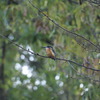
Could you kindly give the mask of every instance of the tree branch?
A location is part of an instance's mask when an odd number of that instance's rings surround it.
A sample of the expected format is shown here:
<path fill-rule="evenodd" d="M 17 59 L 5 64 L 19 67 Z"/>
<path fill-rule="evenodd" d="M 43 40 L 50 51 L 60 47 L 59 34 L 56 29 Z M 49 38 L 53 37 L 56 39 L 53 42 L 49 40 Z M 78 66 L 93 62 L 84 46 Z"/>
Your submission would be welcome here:
<path fill-rule="evenodd" d="M 91 78 L 93 77 L 93 75 L 90 76 L 85 75 L 85 74 L 81 73 L 78 72 L 78 71 L 74 68 L 74 66 L 69 63 L 71 67 L 77 73 L 77 75 L 82 76 L 81 78 L 78 78 L 78 79 L 88 79 L 88 80 L 92 80 L 93 82 L 100 82 L 100 80 L 95 80 Z M 72 78 L 76 78 L 76 77 L 72 77 Z M 83 78 L 82 78 L 83 77 Z"/>
<path fill-rule="evenodd" d="M 40 57 L 45 58 L 49 58 L 49 57 L 41 55 L 41 54 L 33 52 L 28 49 L 26 49 L 14 42 L 8 38 L 1 34 L 0 35 L 0 36 L 8 40 L 9 41 L 14 45 L 25 51 L 27 51 L 27 52 Z M 92 67 L 87 67 L 74 61 L 65 59 L 63 58 L 55 58 L 55 60 L 58 60 L 72 63 L 78 66 L 85 67 L 83 68 L 89 69 L 95 71 L 100 71 L 99 69 L 91 68 Z"/>
<path fill-rule="evenodd" d="M 42 12 L 42 10 L 36 6 L 30 0 L 28 0 L 31 6 L 38 10 L 38 12 L 42 13 L 43 16 L 45 16 L 48 20 L 50 20 L 51 22 L 61 29 L 67 32 L 66 33 L 67 35 L 70 35 L 72 38 L 74 38 L 78 44 L 80 44 L 82 47 L 84 47 L 85 49 L 89 49 L 90 51 L 92 51 L 92 52 L 100 52 L 100 47 L 96 45 L 92 42 L 84 37 L 84 36 L 82 36 L 74 32 L 72 32 L 68 30 L 65 28 L 59 25 L 57 22 L 52 19 L 49 16 Z M 91 48 L 94 50 L 91 50 Z M 87 42 L 85 43 L 85 42 Z M 86 43 L 88 43 L 86 44 Z M 79 39 L 78 39 L 79 38 Z"/>

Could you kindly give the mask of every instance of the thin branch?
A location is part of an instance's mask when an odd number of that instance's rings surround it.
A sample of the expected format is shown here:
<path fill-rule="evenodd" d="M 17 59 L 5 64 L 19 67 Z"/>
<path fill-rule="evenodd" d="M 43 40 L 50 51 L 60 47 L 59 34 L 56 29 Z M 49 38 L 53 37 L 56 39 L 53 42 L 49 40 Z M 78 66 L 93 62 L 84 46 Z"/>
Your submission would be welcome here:
<path fill-rule="evenodd" d="M 82 79 L 86 78 L 95 82 L 100 82 L 100 80 L 95 80 L 91 78 L 94 76 L 88 76 L 82 73 L 80 73 L 75 69 L 73 65 L 69 63 L 71 67 L 77 74 L 78 75 L 83 76 L 81 77 L 85 77 Z M 74 78 L 75 78 L 75 77 L 74 76 Z M 79 78 L 78 77 L 78 79 L 79 79 Z M 81 78 L 80 77 L 80 79 L 81 79 Z"/>
<path fill-rule="evenodd" d="M 75 0 L 67 0 L 70 2 L 68 3 L 78 4 L 76 5 L 83 4 L 85 2 L 87 2 L 91 4 L 91 3 L 96 5 L 99 6 L 100 6 L 100 0 L 79 0 L 79 2 Z"/>
<path fill-rule="evenodd" d="M 85 0 L 88 2 L 94 4 L 98 6 L 100 6 L 100 0 Z"/>
<path fill-rule="evenodd" d="M 28 49 L 26 49 L 16 43 L 5 36 L 1 34 L 0 35 L 0 36 L 6 39 L 12 43 L 14 45 L 25 51 L 27 51 L 27 52 L 40 57 L 45 58 L 49 58 L 49 57 L 41 55 L 41 54 L 33 52 Z M 55 58 L 55 60 L 60 60 L 61 61 L 62 60 L 63 61 L 72 63 L 78 66 L 85 67 L 83 68 L 89 69 L 95 71 L 100 71 L 99 69 L 96 69 L 84 66 L 84 65 L 78 63 L 71 60 L 69 60 L 62 58 Z"/>
<path fill-rule="evenodd" d="M 78 77 L 68 76 L 73 79 L 79 79 L 77 80 L 83 79 L 87 79 L 92 81 L 96 83 L 96 82 L 100 82 L 100 80 L 96 80 L 89 78 L 85 77 L 81 78 L 83 77 L 76 78 Z"/>
<path fill-rule="evenodd" d="M 93 47 L 94 48 L 91 48 L 95 50 L 91 50 L 89 51 L 96 52 L 100 52 L 100 47 L 94 44 L 94 43 L 87 39 L 85 37 L 75 33 L 76 32 L 72 32 L 61 26 L 55 21 L 52 19 L 47 15 L 43 12 L 42 11 L 41 9 L 36 6 L 29 0 L 28 0 L 32 7 L 33 7 L 39 11 L 41 14 L 42 12 L 43 17 L 44 16 L 54 24 L 61 29 L 67 32 L 66 34 L 70 35 L 71 37 L 75 37 L 74 38 L 78 44 L 79 44 L 83 47 L 85 46 L 85 49 L 90 48 L 88 49 L 92 49 L 89 47 Z M 81 42 L 78 41 L 81 40 L 85 40 Z M 84 41 L 88 43 L 86 45 L 84 42 Z M 79 39 L 78 40 L 78 38 L 79 38 Z M 82 44 L 80 44 L 80 43 L 81 43 Z"/>

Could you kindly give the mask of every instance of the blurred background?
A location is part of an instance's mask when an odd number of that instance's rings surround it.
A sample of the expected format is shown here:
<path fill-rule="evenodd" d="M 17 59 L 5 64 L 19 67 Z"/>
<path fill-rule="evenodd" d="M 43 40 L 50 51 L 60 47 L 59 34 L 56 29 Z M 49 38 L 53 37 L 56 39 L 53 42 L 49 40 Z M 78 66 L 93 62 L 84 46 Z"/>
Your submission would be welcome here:
<path fill-rule="evenodd" d="M 51 59 L 39 57 L 24 50 L 15 45 L 11 41 L 16 43 L 24 48 L 33 52 L 38 53 L 44 56 L 46 56 L 45 50 L 40 47 L 49 45 L 53 47 L 56 52 L 57 58 L 64 58 L 78 63 L 87 67 L 95 68 L 96 69 L 100 69 L 100 52 L 91 52 L 92 50 L 96 50 L 94 46 L 89 44 L 88 41 L 85 41 L 84 38 L 81 38 L 63 30 L 56 25 L 45 17 L 44 17 L 42 13 L 46 14 L 60 25 L 68 30 L 76 33 L 86 38 L 97 46 L 100 46 L 100 0 L 31 0 L 31 3 L 27 0 L 0 0 L 0 33 L 7 38 L 3 38 L 0 34 L 0 100 L 100 100 L 100 71 L 94 71 L 86 69 L 81 66 L 72 63 L 61 61 L 55 61 Z M 42 10 L 41 12 L 34 8 L 31 4 L 33 4 Z"/>

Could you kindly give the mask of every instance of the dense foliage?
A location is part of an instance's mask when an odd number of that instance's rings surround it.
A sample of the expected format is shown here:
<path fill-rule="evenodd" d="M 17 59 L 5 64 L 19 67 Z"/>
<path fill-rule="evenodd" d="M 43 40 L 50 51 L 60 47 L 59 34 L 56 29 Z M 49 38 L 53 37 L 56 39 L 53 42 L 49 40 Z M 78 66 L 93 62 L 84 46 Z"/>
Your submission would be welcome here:
<path fill-rule="evenodd" d="M 83 2 L 82 4 L 78 4 L 70 2 L 68 2 L 72 0 L 32 0 L 32 3 L 36 6 L 41 9 L 41 13 L 36 8 L 32 7 L 28 0 L 0 0 L 0 34 L 2 34 L 14 42 L 15 42 L 24 48 L 33 52 L 41 54 L 45 56 L 46 55 L 45 50 L 40 47 L 49 45 L 53 46 L 53 47 L 56 52 L 58 58 L 63 58 L 71 60 L 76 62 L 87 67 L 95 68 L 96 69 L 100 69 L 100 52 L 92 52 L 83 48 L 80 44 L 85 41 L 79 38 L 69 34 L 65 31 L 58 27 L 52 22 L 41 14 L 44 13 L 54 20 L 60 25 L 68 30 L 76 33 L 80 35 L 85 37 L 99 47 L 100 45 L 100 7 L 95 5 L 88 2 Z M 19 48 L 11 42 L 4 38 L 0 36 L 0 100 L 100 100 L 100 82 L 96 82 L 95 80 L 100 81 L 100 71 L 96 72 L 68 62 L 60 61 L 55 61 L 51 59 L 39 57 Z M 92 80 L 88 79 L 89 76 Z M 90 46 L 86 46 L 87 49 Z"/>

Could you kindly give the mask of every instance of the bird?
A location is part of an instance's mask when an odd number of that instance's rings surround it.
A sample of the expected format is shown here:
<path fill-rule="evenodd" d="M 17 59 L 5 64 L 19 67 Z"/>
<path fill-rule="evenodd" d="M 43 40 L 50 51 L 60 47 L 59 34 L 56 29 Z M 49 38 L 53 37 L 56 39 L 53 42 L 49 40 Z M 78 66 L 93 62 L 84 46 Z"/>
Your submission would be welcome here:
<path fill-rule="evenodd" d="M 46 53 L 48 57 L 54 59 L 55 61 L 55 52 L 52 46 L 48 46 L 44 47 L 41 47 L 46 49 Z"/>

